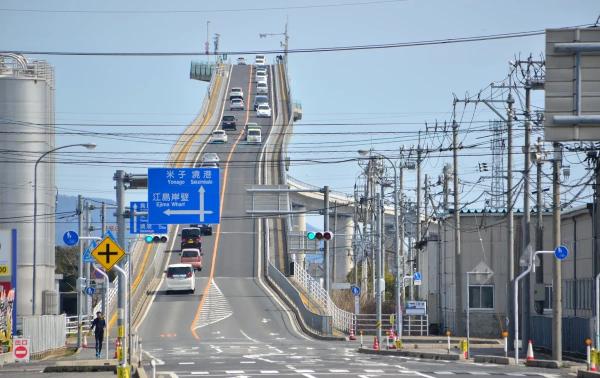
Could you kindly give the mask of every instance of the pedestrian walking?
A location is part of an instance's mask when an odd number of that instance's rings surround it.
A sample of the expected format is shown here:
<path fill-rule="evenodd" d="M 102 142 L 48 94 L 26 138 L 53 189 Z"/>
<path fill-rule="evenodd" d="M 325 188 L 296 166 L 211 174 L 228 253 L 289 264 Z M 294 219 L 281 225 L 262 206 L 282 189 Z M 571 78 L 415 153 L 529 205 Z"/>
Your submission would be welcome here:
<path fill-rule="evenodd" d="M 99 358 L 101 354 L 104 336 L 104 331 L 106 327 L 106 322 L 101 311 L 96 313 L 97 316 L 92 322 L 90 329 L 90 333 L 95 327 L 95 343 L 96 357 Z"/>

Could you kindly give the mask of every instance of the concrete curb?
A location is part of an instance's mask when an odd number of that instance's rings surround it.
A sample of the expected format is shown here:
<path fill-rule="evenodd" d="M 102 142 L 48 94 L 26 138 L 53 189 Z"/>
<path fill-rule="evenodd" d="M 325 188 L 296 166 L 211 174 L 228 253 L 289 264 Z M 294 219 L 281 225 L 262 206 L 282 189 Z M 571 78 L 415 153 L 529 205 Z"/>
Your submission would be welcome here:
<path fill-rule="evenodd" d="M 460 356 L 456 354 L 445 354 L 429 352 L 417 352 L 398 350 L 376 350 L 365 348 L 359 348 L 358 353 L 370 354 L 383 355 L 392 355 L 397 356 L 412 357 L 424 359 L 441 360 L 452 361 L 456 361 L 460 360 Z"/>
<path fill-rule="evenodd" d="M 57 361 L 55 365 L 45 367 L 43 371 L 45 373 L 68 372 L 103 372 L 101 371 L 110 372 L 116 372 L 117 368 L 117 360 L 85 360 L 63 361 Z"/>
<path fill-rule="evenodd" d="M 577 373 L 577 377 L 580 378 L 589 378 L 600 377 L 600 372 L 595 372 L 582 370 L 578 370 Z"/>
<path fill-rule="evenodd" d="M 490 363 L 502 365 L 515 365 L 515 363 L 514 358 L 500 356 L 484 355 L 476 355 L 478 356 L 474 356 L 474 362 L 479 363 Z"/>
<path fill-rule="evenodd" d="M 535 360 L 527 360 L 525 363 L 526 366 L 531 367 L 537 367 L 555 369 L 560 369 L 562 366 L 561 362 L 554 360 L 537 360 L 533 359 Z"/>

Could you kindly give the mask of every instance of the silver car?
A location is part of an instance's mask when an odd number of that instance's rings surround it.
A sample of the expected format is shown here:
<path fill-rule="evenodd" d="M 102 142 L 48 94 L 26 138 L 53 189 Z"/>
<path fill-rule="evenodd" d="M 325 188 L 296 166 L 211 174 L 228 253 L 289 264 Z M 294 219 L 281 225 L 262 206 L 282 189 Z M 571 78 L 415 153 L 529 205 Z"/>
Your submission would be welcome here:
<path fill-rule="evenodd" d="M 244 101 L 238 98 L 235 98 L 230 101 L 230 110 L 234 111 L 235 110 L 244 110 L 245 108 Z"/>

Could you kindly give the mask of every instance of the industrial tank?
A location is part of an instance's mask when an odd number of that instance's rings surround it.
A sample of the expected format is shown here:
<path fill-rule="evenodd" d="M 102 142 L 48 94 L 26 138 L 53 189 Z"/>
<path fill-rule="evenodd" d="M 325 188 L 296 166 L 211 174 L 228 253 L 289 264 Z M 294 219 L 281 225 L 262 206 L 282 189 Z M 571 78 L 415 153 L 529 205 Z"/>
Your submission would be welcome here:
<path fill-rule="evenodd" d="M 32 314 L 33 262 L 34 166 L 36 161 L 44 153 L 54 148 L 55 144 L 54 127 L 54 77 L 53 68 L 44 61 L 27 61 L 23 56 L 12 54 L 0 54 L 0 229 L 17 229 L 17 271 L 10 274 L 16 274 L 17 316 Z M 55 184 L 55 169 L 52 163 L 53 155 L 48 155 L 38 164 L 37 185 L 37 256 L 35 314 L 56 313 L 53 303 L 44 307 L 43 292 L 56 292 L 54 280 L 55 270 L 55 206 L 57 191 Z M 10 281 L 10 277 L 0 276 L 0 281 Z"/>

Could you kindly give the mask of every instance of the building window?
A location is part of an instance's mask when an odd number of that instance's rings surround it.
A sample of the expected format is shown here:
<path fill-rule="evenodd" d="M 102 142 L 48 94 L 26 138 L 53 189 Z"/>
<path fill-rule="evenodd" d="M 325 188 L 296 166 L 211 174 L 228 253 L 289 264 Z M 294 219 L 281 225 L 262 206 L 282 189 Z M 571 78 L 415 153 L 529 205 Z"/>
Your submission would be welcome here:
<path fill-rule="evenodd" d="M 493 285 L 469 285 L 469 308 L 474 309 L 494 309 L 494 289 Z"/>
<path fill-rule="evenodd" d="M 552 294 L 553 290 L 552 289 L 552 285 L 546 285 L 545 288 L 545 294 L 544 305 L 543 309 L 546 310 L 551 310 L 552 308 Z"/>

